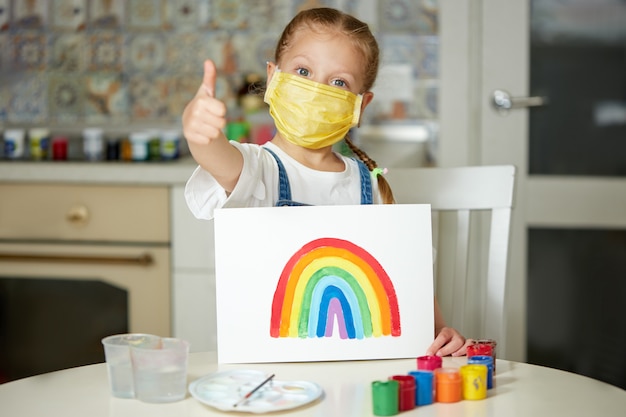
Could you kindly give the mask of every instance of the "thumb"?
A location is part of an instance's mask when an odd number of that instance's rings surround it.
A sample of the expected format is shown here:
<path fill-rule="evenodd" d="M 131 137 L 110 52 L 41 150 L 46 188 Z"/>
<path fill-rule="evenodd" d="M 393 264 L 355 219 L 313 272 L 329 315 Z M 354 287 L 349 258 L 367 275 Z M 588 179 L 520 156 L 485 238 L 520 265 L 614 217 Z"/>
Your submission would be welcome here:
<path fill-rule="evenodd" d="M 216 67 L 213 61 L 207 59 L 204 63 L 204 73 L 202 83 L 202 87 L 210 97 L 215 97 L 215 88 L 217 73 Z"/>

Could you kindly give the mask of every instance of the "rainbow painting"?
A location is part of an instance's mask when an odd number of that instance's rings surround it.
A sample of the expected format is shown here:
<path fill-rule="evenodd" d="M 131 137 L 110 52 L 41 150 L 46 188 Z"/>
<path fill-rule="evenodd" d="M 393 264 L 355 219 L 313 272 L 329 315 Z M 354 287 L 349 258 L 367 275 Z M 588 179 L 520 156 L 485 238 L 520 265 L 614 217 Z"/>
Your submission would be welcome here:
<path fill-rule="evenodd" d="M 387 336 L 397 337 L 401 335 L 401 327 L 398 301 L 392 281 L 377 259 L 361 247 L 347 240 L 327 237 L 313 240 L 303 246 L 292 255 L 284 267 L 275 290 L 271 310 L 270 333 L 271 338 L 317 338 L 332 337 L 336 322 L 338 334 L 341 339 L 360 339 Z"/>

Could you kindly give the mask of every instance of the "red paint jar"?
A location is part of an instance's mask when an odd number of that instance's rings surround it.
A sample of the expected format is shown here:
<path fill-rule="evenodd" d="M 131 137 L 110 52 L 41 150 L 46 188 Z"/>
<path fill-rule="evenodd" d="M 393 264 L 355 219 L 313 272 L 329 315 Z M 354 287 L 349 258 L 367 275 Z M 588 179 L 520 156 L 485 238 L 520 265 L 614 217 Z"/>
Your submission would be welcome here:
<path fill-rule="evenodd" d="M 422 370 L 434 370 L 442 367 L 442 358 L 438 356 L 432 355 L 425 356 L 421 356 L 417 358 L 417 369 Z"/>
<path fill-rule="evenodd" d="M 399 411 L 406 411 L 415 408 L 416 400 L 416 382 L 414 377 L 409 375 L 396 375 L 389 377 L 389 379 L 398 381 L 399 385 L 399 389 L 398 393 L 399 397 L 398 402 L 398 407 Z"/>
<path fill-rule="evenodd" d="M 493 369 L 494 375 L 496 370 L 496 350 L 497 342 L 492 339 L 478 339 L 471 345 L 467 346 L 467 357 L 469 358 L 473 356 L 491 356 L 493 359 Z"/>
<path fill-rule="evenodd" d="M 52 151 L 52 159 L 58 161 L 63 160 L 67 160 L 68 150 L 68 138 L 63 136 L 59 136 L 52 139 L 52 145 L 51 143 Z"/>

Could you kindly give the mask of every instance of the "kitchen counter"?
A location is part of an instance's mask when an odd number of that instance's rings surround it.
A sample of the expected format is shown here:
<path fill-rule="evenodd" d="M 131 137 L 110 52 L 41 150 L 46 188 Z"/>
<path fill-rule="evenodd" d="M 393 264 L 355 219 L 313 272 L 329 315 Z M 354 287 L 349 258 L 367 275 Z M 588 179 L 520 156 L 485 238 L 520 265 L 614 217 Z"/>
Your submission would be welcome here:
<path fill-rule="evenodd" d="M 0 161 L 0 182 L 75 183 L 87 184 L 170 185 L 185 184 L 197 165 L 191 156 L 186 156 L 177 160 L 160 162 L 97 162 L 65 161 L 61 162 L 51 161 Z"/>

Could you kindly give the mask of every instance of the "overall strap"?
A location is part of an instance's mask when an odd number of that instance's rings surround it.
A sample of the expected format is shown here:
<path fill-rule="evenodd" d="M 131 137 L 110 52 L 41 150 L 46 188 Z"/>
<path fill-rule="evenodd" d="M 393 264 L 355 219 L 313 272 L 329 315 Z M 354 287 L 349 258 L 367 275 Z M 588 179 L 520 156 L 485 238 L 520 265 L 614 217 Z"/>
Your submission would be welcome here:
<path fill-rule="evenodd" d="M 271 150 L 265 147 L 262 148 L 267 151 L 273 156 L 276 161 L 278 166 L 279 176 L 279 201 L 291 201 L 291 191 L 289 182 L 287 174 L 283 164 L 278 156 Z"/>
<path fill-rule="evenodd" d="M 373 196 L 371 179 L 371 175 L 369 170 L 365 164 L 359 159 L 353 158 L 356 161 L 359 168 L 360 175 L 361 189 L 361 205 L 369 204 L 373 204 Z"/>

